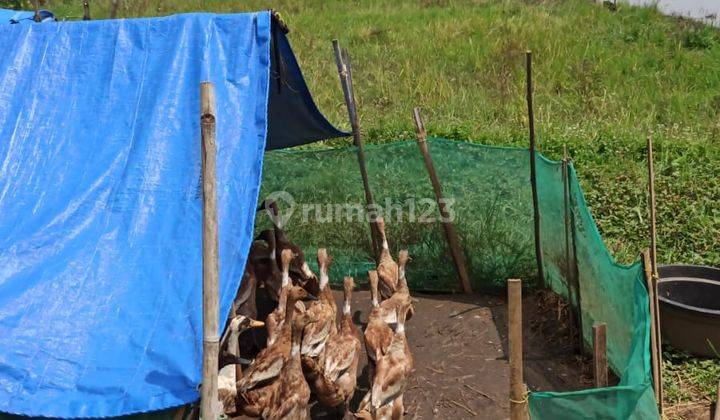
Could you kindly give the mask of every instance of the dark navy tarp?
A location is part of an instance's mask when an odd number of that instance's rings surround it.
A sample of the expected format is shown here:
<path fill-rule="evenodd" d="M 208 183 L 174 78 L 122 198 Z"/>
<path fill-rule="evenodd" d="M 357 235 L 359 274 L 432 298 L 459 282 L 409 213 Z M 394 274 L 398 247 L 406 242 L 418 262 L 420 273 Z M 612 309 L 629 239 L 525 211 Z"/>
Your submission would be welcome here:
<path fill-rule="evenodd" d="M 278 149 L 301 145 L 321 140 L 346 136 L 351 134 L 340 131 L 328 122 L 318 109 L 313 100 L 287 38 L 278 25 L 274 23 L 273 28 L 271 61 L 272 65 L 272 74 L 269 98 L 269 121 L 267 145 L 267 150 Z"/>
<path fill-rule="evenodd" d="M 33 23 L 34 21 L 35 11 L 19 11 L 0 8 L 0 24 L 4 24 L 9 23 L 13 24 L 20 23 Z M 39 10 L 41 22 L 49 22 L 55 20 L 54 15 L 50 12 L 46 10 Z"/>
<path fill-rule="evenodd" d="M 234 15 L 193 14 L 154 19 L 114 20 L 32 25 L 0 25 L 0 45 L 14 53 L 0 55 L 0 411 L 35 416 L 70 417 L 114 416 L 161 409 L 194 401 L 201 376 L 201 227 L 199 83 L 207 79 L 215 84 L 217 100 L 218 188 L 220 241 L 221 319 L 225 319 L 240 281 L 252 233 L 267 128 L 271 25 L 269 12 Z"/>

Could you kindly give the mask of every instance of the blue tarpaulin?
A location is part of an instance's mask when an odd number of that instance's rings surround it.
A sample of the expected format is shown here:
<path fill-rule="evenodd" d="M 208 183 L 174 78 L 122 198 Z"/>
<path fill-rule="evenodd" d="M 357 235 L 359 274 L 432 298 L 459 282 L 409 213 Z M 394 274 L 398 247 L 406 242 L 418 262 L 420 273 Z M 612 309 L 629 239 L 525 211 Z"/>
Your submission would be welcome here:
<path fill-rule="evenodd" d="M 34 22 L 35 12 L 33 11 L 19 11 L 0 8 L 0 24 L 4 24 L 9 23 L 13 24 L 20 23 L 30 23 Z M 39 10 L 40 18 L 40 22 L 49 22 L 55 20 L 54 15 L 50 12 L 46 10 Z"/>
<path fill-rule="evenodd" d="M 201 243 L 202 229 L 199 82 L 214 82 L 217 100 L 218 187 L 221 303 L 221 320 L 228 314 L 243 271 L 252 233 L 268 124 L 268 96 L 271 84 L 271 13 L 233 15 L 191 14 L 163 18 L 74 22 L 39 25 L 0 25 L 0 43 L 9 53 L 0 54 L 0 411 L 24 415 L 62 417 L 105 417 L 157 410 L 196 401 L 201 377 Z M 308 115 L 320 114 L 314 107 Z"/>

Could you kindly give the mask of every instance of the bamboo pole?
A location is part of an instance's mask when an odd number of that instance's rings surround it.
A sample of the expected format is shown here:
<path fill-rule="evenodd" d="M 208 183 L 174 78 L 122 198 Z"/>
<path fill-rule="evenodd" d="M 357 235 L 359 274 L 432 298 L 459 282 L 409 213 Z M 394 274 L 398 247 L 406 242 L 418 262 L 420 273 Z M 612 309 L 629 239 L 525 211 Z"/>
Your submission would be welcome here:
<path fill-rule="evenodd" d="M 571 322 L 572 335 L 577 338 L 575 345 L 577 354 L 582 353 L 583 349 L 582 315 L 580 299 L 580 288 L 578 275 L 576 250 L 575 246 L 574 217 L 572 213 L 569 181 L 570 177 L 569 170 L 570 158 L 568 154 L 566 146 L 563 146 L 563 156 L 562 163 L 564 194 L 564 207 L 565 241 L 566 245 L 565 254 L 566 262 L 565 267 L 566 277 L 571 295 L 571 311 L 573 315 Z"/>
<path fill-rule="evenodd" d="M 459 239 L 452 220 L 446 207 L 446 203 L 442 193 L 442 188 L 439 180 L 427 145 L 425 128 L 421 117 L 419 108 L 415 107 L 413 111 L 417 134 L 417 142 L 424 159 L 425 166 L 429 175 L 441 216 L 447 242 L 451 252 L 455 268 L 461 284 L 462 289 L 466 293 L 472 293 L 472 290 L 465 262 L 465 258 L 459 245 Z"/>
<path fill-rule="evenodd" d="M 652 271 L 653 275 L 657 275 L 657 263 L 656 228 L 656 208 L 655 185 L 655 181 L 653 157 L 653 140 L 651 134 L 647 138 L 647 154 L 648 176 L 649 204 L 650 222 L 649 226 L 650 244 L 650 252 Z"/>
<path fill-rule="evenodd" d="M 508 344 L 510 376 L 510 391 L 509 395 L 510 409 L 510 420 L 524 420 L 526 411 L 526 399 L 525 386 L 523 380 L 523 347 L 522 324 L 522 284 L 520 279 L 510 279 L 507 281 L 508 295 Z"/>
<path fill-rule="evenodd" d="M 535 246 L 536 260 L 538 268 L 538 275 L 542 285 L 545 285 L 544 269 L 543 267 L 541 243 L 540 220 L 539 204 L 537 188 L 537 177 L 535 156 L 536 150 L 536 140 L 534 123 L 533 100 L 532 65 L 532 52 L 528 50 L 526 53 L 526 86 L 527 90 L 526 95 L 528 111 L 529 134 L 530 148 L 529 146 L 530 158 L 530 172 L 532 195 L 534 224 Z"/>
<path fill-rule="evenodd" d="M 656 350 L 658 357 L 658 386 L 657 401 L 660 414 L 663 414 L 664 404 L 664 393 L 662 381 L 662 339 L 660 317 L 658 286 L 659 274 L 658 276 L 657 260 L 656 205 L 654 164 L 653 151 L 653 139 L 651 134 L 647 138 L 647 154 L 648 176 L 649 204 L 650 222 L 649 226 L 650 244 L 650 262 L 652 278 L 653 301 L 656 310 L 653 319 L 656 331 Z"/>
<path fill-rule="evenodd" d="M 203 82 L 201 86 L 201 137 L 203 212 L 202 248 L 203 254 L 202 302 L 203 318 L 203 360 L 201 398 L 201 418 L 214 420 L 219 413 L 214 413 L 218 398 L 218 365 L 219 339 L 218 335 L 219 313 L 219 288 L 218 226 L 217 211 L 216 174 L 216 141 L 215 96 L 213 83 Z"/>
<path fill-rule="evenodd" d="M 39 0 L 34 0 L 34 14 L 33 18 L 34 22 L 41 22 L 41 17 L 39 9 Z"/>
<path fill-rule="evenodd" d="M 354 141 L 357 151 L 357 156 L 361 174 L 366 202 L 369 214 L 373 215 L 375 212 L 375 205 L 367 173 L 363 141 L 361 136 L 359 124 L 359 119 L 357 111 L 350 66 L 346 50 L 344 59 L 338 40 L 334 39 L 332 42 L 338 71 L 350 122 L 352 129 Z M 371 217 L 370 228 L 373 252 L 377 258 L 380 248 L 380 243 L 376 224 L 375 217 Z"/>
<path fill-rule="evenodd" d="M 117 13 L 120 5 L 120 0 L 111 0 L 110 11 L 110 19 L 114 19 L 117 17 Z"/>
<path fill-rule="evenodd" d="M 84 0 L 86 1 L 83 1 L 83 20 L 91 20 L 90 12 L 90 8 L 88 0 Z"/>
<path fill-rule="evenodd" d="M 606 331 L 606 323 L 598 323 L 593 326 L 593 353 L 594 379 L 596 388 L 603 388 L 608 386 L 608 375 L 607 354 Z"/>
<path fill-rule="evenodd" d="M 656 401 L 660 402 L 660 390 L 661 374 L 659 365 L 660 357 L 658 353 L 657 338 L 657 326 L 655 319 L 657 309 L 655 302 L 655 289 L 653 284 L 652 267 L 650 253 L 649 249 L 642 252 L 647 292 L 648 290 L 651 329 L 650 333 L 651 337 L 651 364 L 653 379 L 653 385 Z"/>
<path fill-rule="evenodd" d="M 717 388 L 716 398 L 715 409 L 714 413 L 713 420 L 720 420 L 720 383 L 719 381 Z"/>

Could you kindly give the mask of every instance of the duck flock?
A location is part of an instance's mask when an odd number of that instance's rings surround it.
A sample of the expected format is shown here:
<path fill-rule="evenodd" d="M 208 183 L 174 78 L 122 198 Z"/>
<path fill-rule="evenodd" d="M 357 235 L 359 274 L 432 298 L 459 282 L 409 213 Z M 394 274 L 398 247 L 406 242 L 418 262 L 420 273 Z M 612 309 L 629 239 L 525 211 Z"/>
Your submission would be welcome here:
<path fill-rule="evenodd" d="M 409 259 L 408 251 L 400 250 L 397 263 L 391 255 L 385 233 L 384 221 L 378 217 L 377 225 L 383 240 L 377 269 L 368 272 L 372 306 L 365 329 L 362 334 L 353 322 L 351 311 L 351 298 L 355 283 L 352 277 L 344 277 L 344 302 L 338 323 L 338 310 L 329 283 L 329 269 L 333 257 L 324 249 L 318 249 L 319 278 L 310 269 L 300 248 L 290 241 L 278 225 L 261 233 L 251 247 L 241 285 L 233 305 L 233 315 L 221 340 L 219 382 L 219 402 L 225 415 L 259 417 L 270 419 L 308 419 L 311 398 L 343 418 L 380 419 L 398 419 L 404 416 L 403 394 L 414 364 L 405 333 L 405 321 L 413 315 L 413 308 L 405 274 L 405 266 Z M 352 414 L 349 405 L 355 393 L 362 345 L 366 348 L 370 389 Z M 261 208 L 277 212 L 276 203 L 262 203 Z"/>

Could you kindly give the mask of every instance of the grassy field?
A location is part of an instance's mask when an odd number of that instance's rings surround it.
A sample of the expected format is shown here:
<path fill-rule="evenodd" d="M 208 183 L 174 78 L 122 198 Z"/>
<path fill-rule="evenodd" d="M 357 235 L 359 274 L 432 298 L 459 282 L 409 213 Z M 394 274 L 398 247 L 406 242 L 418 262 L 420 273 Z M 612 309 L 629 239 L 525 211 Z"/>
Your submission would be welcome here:
<path fill-rule="evenodd" d="M 541 151 L 552 158 L 559 158 L 563 145 L 569 146 L 590 206 L 608 245 L 622 262 L 633 261 L 646 245 L 645 138 L 651 132 L 655 138 L 659 221 L 659 261 L 720 265 L 720 179 L 716 173 L 720 160 L 720 31 L 684 20 L 660 16 L 653 8 L 620 7 L 616 13 L 589 1 L 481 1 L 418 0 L 414 1 L 320 1 L 135 0 L 122 2 L 119 17 L 151 16 L 201 10 L 231 12 L 273 8 L 280 11 L 291 28 L 291 40 L 319 106 L 332 121 L 344 126 L 346 118 L 329 40 L 338 38 L 352 53 L 362 128 L 367 142 L 375 143 L 413 137 L 411 107 L 422 106 L 430 134 L 499 145 L 527 145 L 527 123 L 524 94 L 524 53 L 527 48 L 534 52 L 537 127 Z M 717 362 L 689 359 L 669 350 L 666 356 L 667 402 L 709 401 L 720 374 Z M 45 4 L 60 17 L 77 18 L 82 15 L 81 1 L 46 0 Z M 108 17 L 109 1 L 91 2 L 93 18 Z"/>

